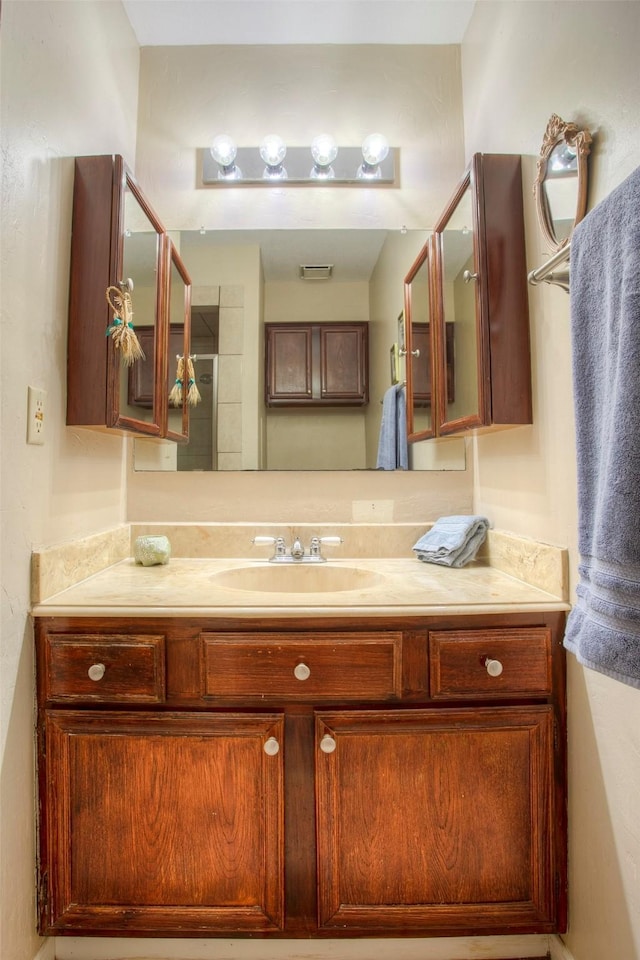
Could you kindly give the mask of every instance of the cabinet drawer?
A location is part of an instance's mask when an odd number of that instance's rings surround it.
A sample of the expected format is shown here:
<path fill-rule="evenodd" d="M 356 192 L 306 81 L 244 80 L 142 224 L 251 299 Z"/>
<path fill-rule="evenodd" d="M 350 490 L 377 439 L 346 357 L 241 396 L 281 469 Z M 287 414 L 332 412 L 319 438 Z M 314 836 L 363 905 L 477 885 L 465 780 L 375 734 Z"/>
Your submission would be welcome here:
<path fill-rule="evenodd" d="M 165 641 L 162 635 L 65 635 L 48 635 L 46 639 L 46 663 L 45 696 L 47 700 L 83 702 L 132 702 L 159 703 L 165 700 Z"/>
<path fill-rule="evenodd" d="M 429 633 L 430 693 L 433 699 L 460 698 L 471 698 L 475 699 L 529 695 L 534 696 L 545 696 L 551 693 L 551 632 L 544 628 L 466 631 L 438 631 Z"/>
<path fill-rule="evenodd" d="M 357 633 L 320 633 L 264 634 L 260 637 L 250 634 L 205 633 L 201 635 L 201 652 L 202 697 L 207 698 L 239 699 L 252 698 L 270 698 L 304 700 L 351 700 L 392 699 L 399 697 L 401 692 L 402 632 L 361 634 Z"/>

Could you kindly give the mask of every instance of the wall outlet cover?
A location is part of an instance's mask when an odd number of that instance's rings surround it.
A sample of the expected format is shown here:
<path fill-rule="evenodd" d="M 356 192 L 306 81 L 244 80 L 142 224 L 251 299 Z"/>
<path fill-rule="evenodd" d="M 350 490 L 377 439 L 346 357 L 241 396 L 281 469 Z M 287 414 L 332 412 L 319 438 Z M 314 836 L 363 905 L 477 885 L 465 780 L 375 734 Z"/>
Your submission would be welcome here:
<path fill-rule="evenodd" d="M 46 390 L 28 386 L 27 434 L 27 443 L 42 445 L 45 441 L 45 412 Z"/>

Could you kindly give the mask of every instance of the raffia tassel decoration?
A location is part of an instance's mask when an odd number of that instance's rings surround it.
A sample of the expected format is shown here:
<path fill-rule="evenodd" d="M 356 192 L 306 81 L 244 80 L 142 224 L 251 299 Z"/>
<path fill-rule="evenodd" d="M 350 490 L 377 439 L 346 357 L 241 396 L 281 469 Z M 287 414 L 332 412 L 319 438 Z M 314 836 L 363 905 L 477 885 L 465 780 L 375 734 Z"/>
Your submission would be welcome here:
<path fill-rule="evenodd" d="M 201 396 L 195 381 L 195 372 L 193 360 L 191 356 L 189 356 L 186 361 L 188 384 L 187 401 L 190 406 L 196 406 L 201 400 Z"/>
<path fill-rule="evenodd" d="M 175 382 L 169 394 L 169 401 L 174 407 L 178 407 L 182 406 L 183 400 L 184 366 L 184 356 L 177 356 L 177 369 Z"/>
<path fill-rule="evenodd" d="M 106 336 L 111 336 L 115 347 L 121 351 L 123 362 L 130 367 L 137 359 L 145 359 L 145 355 L 135 332 L 132 320 L 133 314 L 132 303 L 130 294 L 127 290 L 122 291 L 114 286 L 109 286 L 106 291 L 106 298 L 114 314 L 113 320 L 106 332 Z"/>

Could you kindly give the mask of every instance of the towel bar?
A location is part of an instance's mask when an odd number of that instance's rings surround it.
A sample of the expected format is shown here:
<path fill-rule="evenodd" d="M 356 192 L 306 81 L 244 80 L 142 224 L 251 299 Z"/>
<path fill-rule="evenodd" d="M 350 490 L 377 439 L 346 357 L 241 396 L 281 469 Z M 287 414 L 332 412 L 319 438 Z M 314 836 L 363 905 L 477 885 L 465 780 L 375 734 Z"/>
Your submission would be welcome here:
<path fill-rule="evenodd" d="M 532 271 L 528 275 L 528 280 L 532 285 L 536 285 L 542 282 L 558 285 L 568 293 L 570 289 L 569 283 L 570 271 L 569 265 L 570 253 L 570 241 L 552 256 L 540 267 Z"/>

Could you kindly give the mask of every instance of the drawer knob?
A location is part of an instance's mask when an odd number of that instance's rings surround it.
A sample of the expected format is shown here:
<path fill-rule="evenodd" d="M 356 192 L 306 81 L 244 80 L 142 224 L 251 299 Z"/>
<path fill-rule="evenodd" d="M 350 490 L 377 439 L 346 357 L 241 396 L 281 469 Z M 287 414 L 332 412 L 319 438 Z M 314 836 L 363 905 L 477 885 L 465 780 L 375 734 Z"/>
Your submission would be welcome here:
<path fill-rule="evenodd" d="M 263 748 L 265 753 L 269 756 L 274 756 L 279 753 L 280 747 L 278 740 L 272 736 L 267 739 L 264 744 Z"/>
<path fill-rule="evenodd" d="M 308 679 L 311 673 L 311 671 L 307 664 L 303 663 L 298 663 L 294 669 L 294 675 L 298 680 L 303 681 Z"/>
<path fill-rule="evenodd" d="M 333 753 L 336 749 L 337 744 L 334 738 L 328 734 L 324 735 L 320 743 L 320 747 L 321 751 L 327 754 Z"/>
<path fill-rule="evenodd" d="M 492 659 L 487 657 L 484 662 L 487 672 L 491 677 L 497 677 L 501 675 L 503 671 L 503 667 L 502 663 L 498 660 Z"/>
<path fill-rule="evenodd" d="M 106 666 L 102 663 L 95 663 L 90 666 L 88 670 L 88 675 L 91 680 L 97 682 L 101 680 L 104 676 L 106 671 Z"/>

